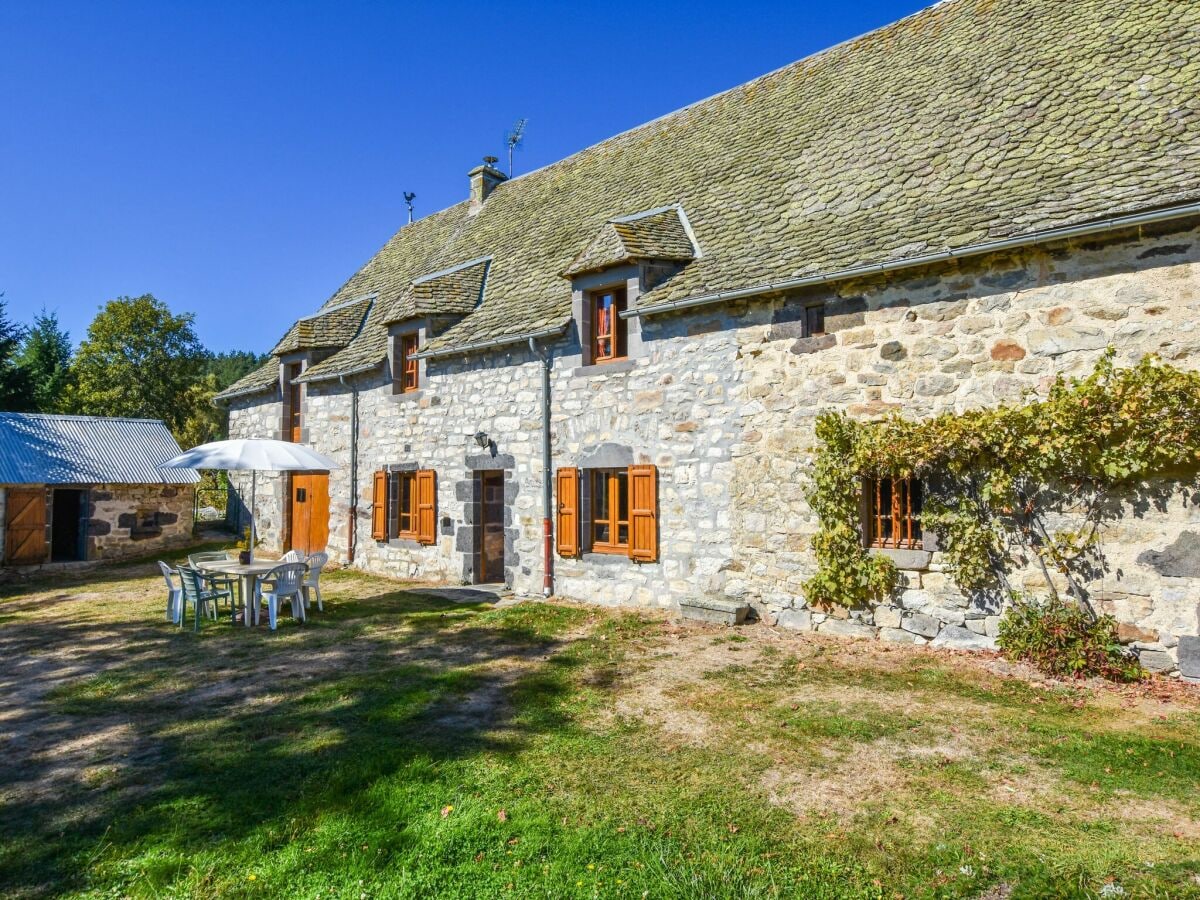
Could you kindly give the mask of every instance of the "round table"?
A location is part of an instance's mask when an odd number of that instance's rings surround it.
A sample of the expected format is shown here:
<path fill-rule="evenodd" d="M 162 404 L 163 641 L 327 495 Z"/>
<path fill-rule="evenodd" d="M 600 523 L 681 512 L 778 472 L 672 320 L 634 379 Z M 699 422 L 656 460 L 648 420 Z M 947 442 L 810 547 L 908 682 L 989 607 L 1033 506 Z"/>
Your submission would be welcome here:
<path fill-rule="evenodd" d="M 197 562 L 196 568 L 202 571 L 234 575 L 239 576 L 243 609 L 244 625 L 248 628 L 251 624 L 251 603 L 255 593 L 255 586 L 258 578 L 284 563 L 279 560 L 256 560 L 244 564 L 234 560 L 222 561 Z"/>

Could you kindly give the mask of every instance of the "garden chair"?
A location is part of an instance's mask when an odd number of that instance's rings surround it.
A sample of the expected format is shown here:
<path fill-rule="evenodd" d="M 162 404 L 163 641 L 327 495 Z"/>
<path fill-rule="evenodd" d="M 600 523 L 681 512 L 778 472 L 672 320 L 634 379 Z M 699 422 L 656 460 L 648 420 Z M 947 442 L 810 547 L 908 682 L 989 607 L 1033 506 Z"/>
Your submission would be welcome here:
<path fill-rule="evenodd" d="M 303 580 L 306 567 L 302 562 L 290 562 L 277 566 L 265 575 L 259 591 L 259 601 L 255 603 L 254 620 L 255 625 L 259 624 L 263 602 L 267 605 L 270 630 L 276 630 L 280 603 L 286 600 L 290 605 L 292 616 L 299 621 L 304 622 Z"/>
<path fill-rule="evenodd" d="M 322 570 L 329 560 L 328 554 L 320 552 L 308 556 L 307 563 L 308 569 L 302 583 L 304 595 L 304 600 L 306 608 L 310 601 L 310 594 L 315 593 L 319 611 L 323 611 L 323 604 L 319 581 Z"/>
<path fill-rule="evenodd" d="M 201 617 L 206 609 L 211 612 L 213 620 L 218 619 L 217 602 L 223 595 L 233 606 L 231 592 L 208 589 L 205 581 L 199 571 L 187 566 L 181 566 L 178 570 L 182 585 L 182 592 L 179 623 L 182 628 L 186 619 L 187 603 L 191 603 L 195 611 L 194 630 L 198 630 Z"/>
<path fill-rule="evenodd" d="M 178 624 L 182 613 L 182 585 L 175 583 L 176 572 L 165 562 L 159 560 L 158 564 L 165 580 L 168 591 L 166 613 L 167 621 Z"/>
<path fill-rule="evenodd" d="M 239 579 L 232 575 L 220 573 L 210 573 L 199 571 L 201 579 L 208 584 L 210 590 L 229 592 L 231 599 L 231 604 L 236 605 L 235 600 L 239 591 Z M 213 551 L 190 554 L 188 558 L 190 567 L 196 568 L 198 563 L 209 562 L 226 562 L 230 559 L 227 551 Z"/>
<path fill-rule="evenodd" d="M 306 556 L 301 550 L 293 549 L 284 554 L 279 561 L 282 563 L 291 563 L 300 562 L 302 563 L 306 561 Z"/>

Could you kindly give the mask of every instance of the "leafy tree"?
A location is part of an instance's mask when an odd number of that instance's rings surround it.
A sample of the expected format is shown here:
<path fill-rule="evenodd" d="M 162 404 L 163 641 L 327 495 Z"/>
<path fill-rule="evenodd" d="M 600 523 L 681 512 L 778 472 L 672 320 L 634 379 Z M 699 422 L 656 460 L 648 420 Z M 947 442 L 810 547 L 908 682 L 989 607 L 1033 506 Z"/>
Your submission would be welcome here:
<path fill-rule="evenodd" d="M 71 366 L 70 406 L 77 412 L 95 415 L 145 417 L 163 419 L 178 439 L 184 437 L 184 428 L 199 399 L 196 389 L 204 379 L 206 355 L 194 331 L 192 314 L 174 315 L 166 305 L 148 293 L 137 298 L 121 297 L 106 303 L 91 324 Z"/>
<path fill-rule="evenodd" d="M 15 411 L 27 411 L 32 407 L 30 383 L 26 371 L 18 365 L 18 356 L 25 330 L 18 324 L 8 318 L 3 294 L 0 294 L 0 410 Z"/>
<path fill-rule="evenodd" d="M 72 346 L 69 335 L 60 325 L 56 313 L 43 312 L 34 318 L 33 326 L 27 332 L 16 363 L 27 375 L 32 393 L 31 408 L 41 412 L 59 412 L 65 409 L 67 387 L 69 383 Z"/>

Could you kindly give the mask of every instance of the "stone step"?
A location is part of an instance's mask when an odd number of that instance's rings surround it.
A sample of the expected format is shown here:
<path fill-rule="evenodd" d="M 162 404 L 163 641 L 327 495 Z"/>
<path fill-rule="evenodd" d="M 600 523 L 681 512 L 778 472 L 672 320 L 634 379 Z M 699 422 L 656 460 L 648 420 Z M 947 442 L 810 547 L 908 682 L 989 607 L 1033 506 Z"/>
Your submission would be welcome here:
<path fill-rule="evenodd" d="M 686 619 L 714 624 L 737 625 L 744 622 L 750 609 L 749 604 L 739 604 L 733 601 L 710 599 L 696 599 L 680 603 L 680 614 Z"/>

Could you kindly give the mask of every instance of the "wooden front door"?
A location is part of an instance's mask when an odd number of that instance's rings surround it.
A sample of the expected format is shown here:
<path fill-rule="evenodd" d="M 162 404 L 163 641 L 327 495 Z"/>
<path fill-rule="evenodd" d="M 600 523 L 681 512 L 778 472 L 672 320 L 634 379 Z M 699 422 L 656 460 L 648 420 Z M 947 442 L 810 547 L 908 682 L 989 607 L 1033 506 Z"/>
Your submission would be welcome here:
<path fill-rule="evenodd" d="M 296 473 L 291 476 L 290 527 L 290 548 L 309 554 L 324 551 L 327 544 L 329 532 L 329 496 L 328 485 L 329 477 L 327 473 Z"/>
<path fill-rule="evenodd" d="M 480 477 L 480 532 L 478 577 L 479 583 L 499 583 L 504 581 L 504 480 L 502 472 L 481 472 Z"/>
<path fill-rule="evenodd" d="M 46 491 L 40 489 L 8 489 L 6 500 L 6 522 L 5 563 L 12 565 L 40 564 L 46 560 Z"/>

